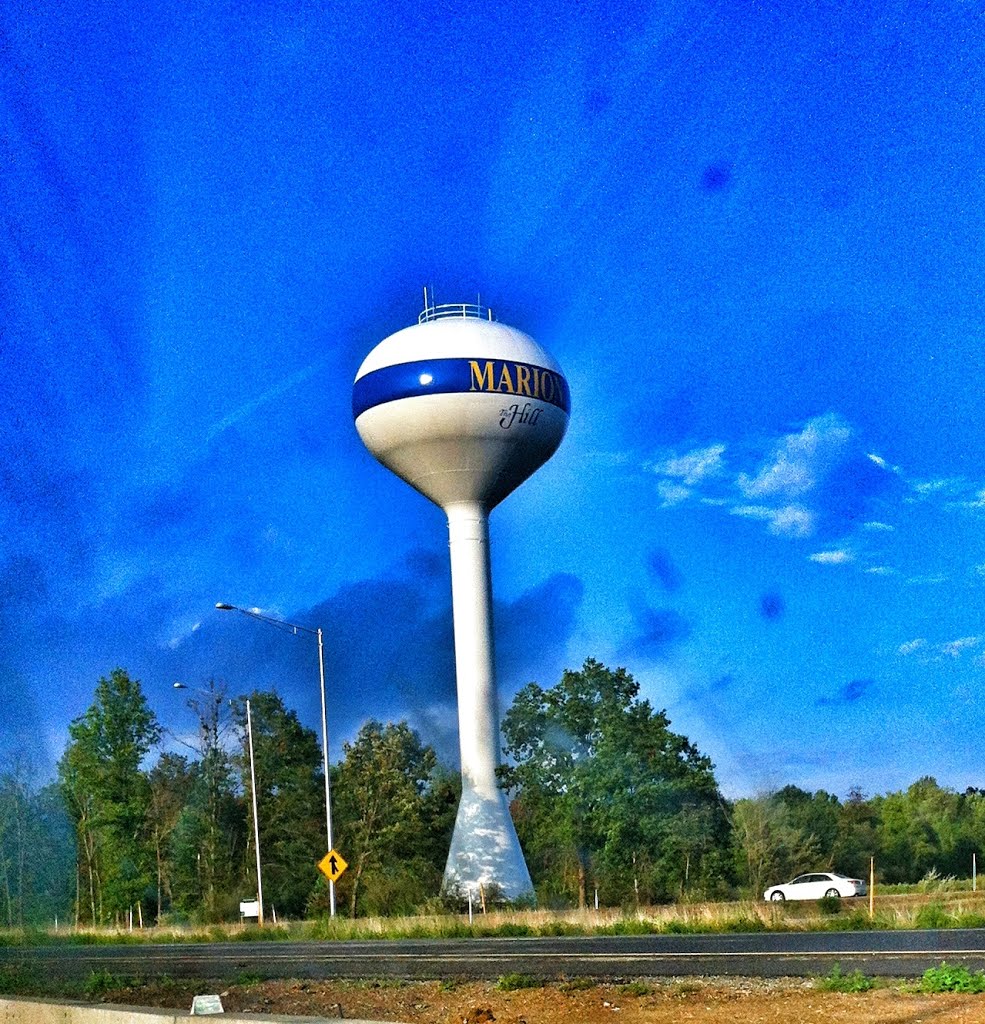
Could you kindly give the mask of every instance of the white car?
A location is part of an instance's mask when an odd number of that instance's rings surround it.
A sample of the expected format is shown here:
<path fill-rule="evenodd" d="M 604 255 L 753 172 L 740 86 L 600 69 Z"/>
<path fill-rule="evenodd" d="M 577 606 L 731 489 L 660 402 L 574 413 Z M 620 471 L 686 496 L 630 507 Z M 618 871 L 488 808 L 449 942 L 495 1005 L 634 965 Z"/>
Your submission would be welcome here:
<path fill-rule="evenodd" d="M 799 900 L 816 900 L 826 896 L 833 897 L 849 897 L 867 895 L 867 885 L 863 880 L 851 878 L 834 872 L 816 872 L 798 876 L 788 883 L 770 887 L 764 893 L 764 899 L 768 901 Z"/>

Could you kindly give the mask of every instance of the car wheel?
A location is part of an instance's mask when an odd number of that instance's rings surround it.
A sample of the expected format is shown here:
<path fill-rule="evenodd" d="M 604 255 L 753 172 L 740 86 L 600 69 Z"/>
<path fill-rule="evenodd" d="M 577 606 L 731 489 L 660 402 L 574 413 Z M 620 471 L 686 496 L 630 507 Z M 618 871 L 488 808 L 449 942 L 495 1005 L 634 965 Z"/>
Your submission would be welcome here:
<path fill-rule="evenodd" d="M 838 890 L 834 888 L 829 888 L 825 893 L 825 897 L 830 897 L 839 898 L 840 894 Z"/>
<path fill-rule="evenodd" d="M 776 891 L 771 894 L 770 901 L 785 901 L 785 895 L 780 891 Z"/>

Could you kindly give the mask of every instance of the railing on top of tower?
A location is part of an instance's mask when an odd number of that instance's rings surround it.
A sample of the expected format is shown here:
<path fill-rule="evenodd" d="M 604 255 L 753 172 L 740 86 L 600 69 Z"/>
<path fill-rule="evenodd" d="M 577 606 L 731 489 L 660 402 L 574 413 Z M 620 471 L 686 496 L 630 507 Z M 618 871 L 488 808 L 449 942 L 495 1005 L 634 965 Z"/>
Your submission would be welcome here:
<path fill-rule="evenodd" d="M 457 318 L 477 318 L 491 321 L 495 320 L 493 312 L 490 308 L 477 303 L 445 304 L 429 305 L 425 304 L 425 308 L 420 314 L 418 320 L 419 324 L 442 319 Z"/>

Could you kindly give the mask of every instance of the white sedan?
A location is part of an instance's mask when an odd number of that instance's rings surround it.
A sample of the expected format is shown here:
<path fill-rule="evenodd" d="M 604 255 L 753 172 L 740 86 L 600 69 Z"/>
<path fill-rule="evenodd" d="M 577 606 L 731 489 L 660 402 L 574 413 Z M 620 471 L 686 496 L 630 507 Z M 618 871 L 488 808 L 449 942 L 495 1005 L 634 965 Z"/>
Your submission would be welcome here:
<path fill-rule="evenodd" d="M 867 895 L 867 886 L 863 880 L 851 878 L 834 872 L 817 872 L 798 876 L 788 883 L 769 887 L 764 894 L 764 899 L 770 901 L 797 900 L 816 900 L 825 897 L 849 897 Z"/>

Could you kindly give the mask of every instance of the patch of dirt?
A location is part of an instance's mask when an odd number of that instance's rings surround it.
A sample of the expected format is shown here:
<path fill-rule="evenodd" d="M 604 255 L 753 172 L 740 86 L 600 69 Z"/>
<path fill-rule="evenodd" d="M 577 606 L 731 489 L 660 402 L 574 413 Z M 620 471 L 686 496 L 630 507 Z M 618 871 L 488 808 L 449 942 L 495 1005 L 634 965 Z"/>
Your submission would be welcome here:
<path fill-rule="evenodd" d="M 592 982 L 586 979 L 503 992 L 490 982 L 333 982 L 288 980 L 225 986 L 220 983 L 171 981 L 165 984 L 115 990 L 104 995 L 105 1002 L 190 1010 L 193 994 L 220 992 L 224 1010 L 331 1018 L 354 1018 L 411 1024 L 670 1024 L 778 1024 L 916 1024 L 927 1020 L 937 1024 L 980 1024 L 985 1018 L 985 996 L 961 994 L 928 995 L 909 992 L 898 984 L 857 994 L 821 992 L 812 981 L 801 979 L 690 978 L 639 980 L 627 985 Z"/>

